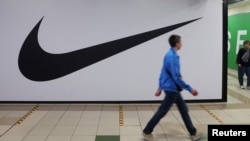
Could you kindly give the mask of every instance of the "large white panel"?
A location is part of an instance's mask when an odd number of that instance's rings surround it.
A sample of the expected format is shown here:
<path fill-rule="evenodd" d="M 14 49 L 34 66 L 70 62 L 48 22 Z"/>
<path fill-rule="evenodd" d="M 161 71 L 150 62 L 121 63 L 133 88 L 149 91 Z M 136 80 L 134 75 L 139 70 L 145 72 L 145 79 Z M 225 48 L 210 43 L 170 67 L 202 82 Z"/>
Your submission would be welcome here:
<path fill-rule="evenodd" d="M 183 92 L 184 98 L 188 100 L 210 100 L 222 98 L 222 4 L 220 0 L 127 0 L 29 0 L 0 0 L 0 64 L 1 68 L 0 75 L 0 101 L 131 101 L 160 100 L 161 98 L 154 97 L 154 93 L 158 86 L 158 79 L 164 55 L 169 50 L 168 37 L 172 34 L 181 34 L 184 45 L 180 52 L 183 76 L 187 83 L 199 90 L 200 95 L 196 97 L 191 96 L 188 92 Z M 63 77 L 48 81 L 32 81 L 23 76 L 18 67 L 18 58 L 21 47 L 29 33 L 42 17 L 44 17 L 40 27 L 38 37 L 41 47 L 46 51 L 55 54 L 65 53 L 85 48 L 91 46 L 164 27 L 202 17 L 202 19 L 191 23 L 120 53 Z"/>

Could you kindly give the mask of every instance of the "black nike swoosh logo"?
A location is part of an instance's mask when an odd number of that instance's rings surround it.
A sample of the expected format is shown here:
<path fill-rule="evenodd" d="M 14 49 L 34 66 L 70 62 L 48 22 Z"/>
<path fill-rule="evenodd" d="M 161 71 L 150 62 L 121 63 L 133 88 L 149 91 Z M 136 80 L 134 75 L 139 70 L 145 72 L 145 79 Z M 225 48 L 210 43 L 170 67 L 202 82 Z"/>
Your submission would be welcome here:
<path fill-rule="evenodd" d="M 18 61 L 19 68 L 22 74 L 27 78 L 34 81 L 47 81 L 59 78 L 74 72 L 88 66 L 107 58 L 136 46 L 173 30 L 183 26 L 202 18 L 200 18 L 184 22 L 169 26 L 146 32 L 127 37 L 104 43 L 81 49 L 66 53 L 60 54 L 55 54 L 49 53 L 43 50 L 39 44 L 38 37 L 38 33 L 40 25 L 43 19 L 43 17 L 36 25 L 29 34 L 23 44 L 20 51 Z"/>

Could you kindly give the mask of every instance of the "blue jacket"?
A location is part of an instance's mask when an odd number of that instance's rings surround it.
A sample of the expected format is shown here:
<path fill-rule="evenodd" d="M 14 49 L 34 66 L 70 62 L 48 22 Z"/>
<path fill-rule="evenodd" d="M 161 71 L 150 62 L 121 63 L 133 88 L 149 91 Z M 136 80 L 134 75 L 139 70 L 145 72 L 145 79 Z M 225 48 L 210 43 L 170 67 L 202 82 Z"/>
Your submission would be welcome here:
<path fill-rule="evenodd" d="M 160 76 L 159 81 L 159 86 L 162 90 L 167 91 L 174 92 L 178 92 L 178 90 L 176 84 L 177 84 L 182 88 L 186 90 L 191 92 L 192 91 L 192 87 L 187 84 L 182 80 L 181 75 L 179 57 L 175 49 L 173 48 L 171 48 L 167 53 L 164 58 L 163 65 Z M 168 76 L 170 75 L 167 73 L 170 72 L 172 77 Z M 168 72 L 166 71 L 168 70 Z"/>

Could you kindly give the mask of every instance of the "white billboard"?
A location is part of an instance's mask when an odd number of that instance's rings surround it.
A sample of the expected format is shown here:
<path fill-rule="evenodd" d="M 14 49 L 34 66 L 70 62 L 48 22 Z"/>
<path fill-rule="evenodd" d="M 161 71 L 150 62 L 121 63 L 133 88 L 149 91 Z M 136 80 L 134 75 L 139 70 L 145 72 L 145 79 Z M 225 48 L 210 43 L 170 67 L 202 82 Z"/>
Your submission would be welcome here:
<path fill-rule="evenodd" d="M 222 56 L 223 52 L 222 43 L 222 2 L 218 0 L 128 0 L 74 0 L 68 1 L 52 0 L 0 0 L 0 63 L 1 67 L 0 76 L 1 87 L 0 92 L 0 101 L 99 101 L 153 101 L 162 99 L 154 96 L 154 92 L 158 87 L 158 80 L 164 55 L 169 50 L 168 37 L 172 34 L 182 35 L 183 47 L 179 53 L 182 66 L 182 74 L 186 82 L 199 91 L 199 96 L 194 97 L 187 92 L 183 92 L 183 97 L 187 100 L 215 100 L 222 99 Z"/>

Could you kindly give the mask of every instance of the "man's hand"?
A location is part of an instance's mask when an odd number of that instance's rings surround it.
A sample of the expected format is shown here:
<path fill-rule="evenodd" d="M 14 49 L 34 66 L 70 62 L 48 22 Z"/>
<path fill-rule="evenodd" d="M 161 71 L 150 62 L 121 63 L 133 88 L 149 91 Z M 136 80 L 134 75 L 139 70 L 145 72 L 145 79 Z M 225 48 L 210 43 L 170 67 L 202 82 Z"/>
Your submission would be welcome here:
<path fill-rule="evenodd" d="M 197 96 L 198 95 L 198 91 L 196 89 L 192 89 L 191 93 L 193 96 Z"/>
<path fill-rule="evenodd" d="M 241 64 L 238 64 L 239 67 L 241 67 Z"/>
<path fill-rule="evenodd" d="M 155 93 L 155 96 L 160 96 L 161 95 L 161 91 L 162 91 L 159 87 Z"/>

